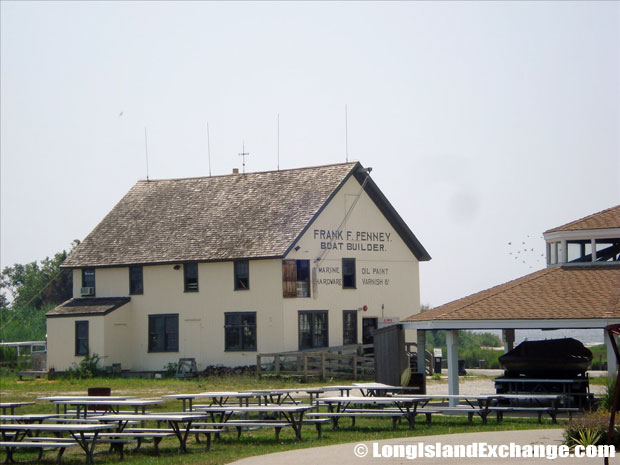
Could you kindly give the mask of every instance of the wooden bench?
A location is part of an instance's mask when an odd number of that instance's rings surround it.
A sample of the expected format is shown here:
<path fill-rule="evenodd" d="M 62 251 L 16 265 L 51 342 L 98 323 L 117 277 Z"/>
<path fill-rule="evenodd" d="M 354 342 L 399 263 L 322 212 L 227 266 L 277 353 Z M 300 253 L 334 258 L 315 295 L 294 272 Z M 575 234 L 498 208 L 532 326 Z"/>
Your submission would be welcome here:
<path fill-rule="evenodd" d="M 42 440 L 32 441 L 30 437 L 28 441 L 13 442 L 11 441 L 0 441 L 0 447 L 4 447 L 6 450 L 6 463 L 15 463 L 13 456 L 14 451 L 19 448 L 38 449 L 39 453 L 37 460 L 39 462 L 45 449 L 58 449 L 57 459 L 56 460 L 60 465 L 62 456 L 66 448 L 77 446 L 79 444 L 72 440 L 68 441 L 62 440 L 58 440 L 58 438 L 39 438 Z"/>
<path fill-rule="evenodd" d="M 431 426 L 432 414 L 440 413 L 440 408 L 434 408 L 422 407 L 416 409 L 416 415 L 425 415 L 425 418 L 427 425 Z M 373 411 L 389 413 L 395 414 L 403 416 L 404 412 L 396 408 L 385 408 L 383 409 L 370 410 L 368 409 L 347 409 L 346 413 L 347 412 L 366 412 Z M 355 421 L 355 417 L 352 417 L 354 426 Z"/>

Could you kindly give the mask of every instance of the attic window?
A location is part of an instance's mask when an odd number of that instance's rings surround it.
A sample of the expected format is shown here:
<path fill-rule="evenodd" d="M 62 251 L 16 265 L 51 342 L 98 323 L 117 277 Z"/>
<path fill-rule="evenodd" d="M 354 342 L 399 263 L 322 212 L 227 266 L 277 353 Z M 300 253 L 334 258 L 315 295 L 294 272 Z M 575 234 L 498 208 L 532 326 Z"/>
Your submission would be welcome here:
<path fill-rule="evenodd" d="M 310 264 L 309 260 L 283 260 L 283 297 L 310 297 Z"/>
<path fill-rule="evenodd" d="M 185 292 L 198 292 L 198 263 L 185 263 L 183 267 L 184 273 L 184 288 Z"/>
<path fill-rule="evenodd" d="M 239 260 L 234 262 L 234 290 L 249 290 L 249 260 Z"/>
<path fill-rule="evenodd" d="M 355 258 L 342 258 L 342 284 L 344 289 L 356 289 L 356 267 Z"/>

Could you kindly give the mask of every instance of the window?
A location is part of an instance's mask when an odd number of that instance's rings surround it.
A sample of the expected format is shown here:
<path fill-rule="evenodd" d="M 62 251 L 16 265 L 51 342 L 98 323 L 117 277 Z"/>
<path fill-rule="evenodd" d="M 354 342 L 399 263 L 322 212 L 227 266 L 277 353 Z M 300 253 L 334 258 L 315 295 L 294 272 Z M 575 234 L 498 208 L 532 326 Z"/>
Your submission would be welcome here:
<path fill-rule="evenodd" d="M 298 319 L 299 323 L 299 348 L 300 350 L 312 348 L 324 347 L 328 346 L 328 311 L 299 311 L 299 315 Z"/>
<path fill-rule="evenodd" d="M 82 270 L 82 287 L 85 288 L 92 288 L 94 291 L 95 285 L 95 269 L 93 268 L 85 268 L 83 269 Z"/>
<path fill-rule="evenodd" d="M 283 260 L 283 297 L 310 297 L 310 264 L 309 260 Z"/>
<path fill-rule="evenodd" d="M 84 356 L 88 355 L 89 351 L 89 321 L 75 321 L 75 356 Z"/>
<path fill-rule="evenodd" d="M 354 344 L 358 344 L 357 329 L 357 310 L 344 310 L 343 313 L 343 345 Z"/>
<path fill-rule="evenodd" d="M 342 281 L 344 289 L 356 289 L 356 267 L 355 258 L 342 258 Z"/>
<path fill-rule="evenodd" d="M 620 261 L 620 238 L 610 238 L 608 239 L 598 239 L 595 241 L 596 251 L 596 261 L 600 262 L 611 261 Z"/>
<path fill-rule="evenodd" d="M 184 290 L 187 292 L 198 292 L 198 263 L 185 263 L 183 267 L 184 271 Z"/>
<path fill-rule="evenodd" d="M 149 333 L 148 352 L 178 352 L 178 314 L 166 314 L 164 315 L 149 315 Z"/>
<path fill-rule="evenodd" d="M 225 313 L 225 351 L 257 351 L 256 312 L 235 312 L 233 313 Z"/>
<path fill-rule="evenodd" d="M 249 290 L 249 260 L 240 260 L 234 262 L 234 290 Z"/>
<path fill-rule="evenodd" d="M 129 285 L 130 289 L 129 293 L 132 295 L 136 295 L 143 294 L 143 270 L 142 266 L 133 266 L 129 268 L 130 281 Z"/>

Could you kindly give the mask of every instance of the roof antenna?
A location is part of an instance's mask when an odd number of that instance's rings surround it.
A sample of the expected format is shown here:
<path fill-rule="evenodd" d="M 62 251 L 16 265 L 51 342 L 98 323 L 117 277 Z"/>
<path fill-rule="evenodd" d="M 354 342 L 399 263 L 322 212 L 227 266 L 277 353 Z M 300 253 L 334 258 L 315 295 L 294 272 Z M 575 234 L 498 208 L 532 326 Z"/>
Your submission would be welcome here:
<path fill-rule="evenodd" d="M 279 172 L 280 168 L 280 163 L 279 165 L 280 159 L 280 116 L 278 112 L 277 119 L 277 169 Z"/>
<path fill-rule="evenodd" d="M 148 148 L 147 133 L 147 129 L 145 126 L 144 130 L 145 138 L 145 145 L 146 165 L 146 177 L 147 183 L 149 180 L 149 175 L 148 156 Z"/>
<path fill-rule="evenodd" d="M 243 141 L 242 149 L 242 153 L 237 154 L 242 157 L 243 173 L 244 175 L 245 173 L 245 157 L 251 155 L 247 152 L 245 152 L 244 143 Z"/>
<path fill-rule="evenodd" d="M 348 121 L 347 104 L 345 104 L 345 143 L 346 159 L 347 164 L 349 159 L 348 148 Z"/>
<path fill-rule="evenodd" d="M 208 151 L 208 157 L 209 173 L 209 177 L 211 177 L 211 167 L 210 148 L 210 139 L 209 128 L 209 124 L 207 121 L 207 133 Z"/>

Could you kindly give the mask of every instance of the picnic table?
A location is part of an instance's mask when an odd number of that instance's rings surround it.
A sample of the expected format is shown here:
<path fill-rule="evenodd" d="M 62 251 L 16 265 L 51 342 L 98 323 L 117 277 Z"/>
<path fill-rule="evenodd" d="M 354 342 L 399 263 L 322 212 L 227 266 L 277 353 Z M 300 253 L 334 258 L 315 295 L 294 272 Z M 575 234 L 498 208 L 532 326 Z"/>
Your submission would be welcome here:
<path fill-rule="evenodd" d="M 451 405 L 447 407 L 439 406 L 434 407 L 436 411 L 443 413 L 467 413 L 470 421 L 475 413 L 482 418 L 483 423 L 486 423 L 488 415 L 493 411 L 499 412 L 498 421 L 501 416 L 501 412 L 510 410 L 515 411 L 519 409 L 514 407 L 507 408 L 496 405 L 501 401 L 509 401 L 529 399 L 537 403 L 538 408 L 530 408 L 529 410 L 549 413 L 554 423 L 557 414 L 560 402 L 563 396 L 560 394 L 538 394 L 534 395 L 512 394 L 477 394 L 473 395 L 465 394 L 436 394 L 432 395 L 419 395 L 415 396 L 420 400 L 419 408 L 426 408 L 431 401 L 446 399 L 457 405 Z M 390 397 L 403 398 L 407 398 L 410 396 L 395 394 Z M 549 407 L 543 406 L 543 401 L 547 401 L 551 404 Z M 527 408 L 521 408 L 522 411 L 527 411 Z"/>
<path fill-rule="evenodd" d="M 45 396 L 37 398 L 38 401 L 48 401 L 54 403 L 58 401 L 79 400 L 118 400 L 135 399 L 137 396 L 98 396 L 76 395 L 58 395 L 56 396 Z M 59 415 L 61 405 L 62 404 L 56 403 L 56 411 Z M 64 413 L 67 413 L 67 408 L 68 404 L 64 404 Z"/>
<path fill-rule="evenodd" d="M 104 397 L 96 400 L 91 398 L 64 400 L 58 400 L 53 402 L 57 405 L 73 405 L 77 408 L 76 417 L 80 418 L 80 413 L 83 409 L 84 414 L 83 418 L 87 418 L 89 406 L 96 406 L 105 409 L 105 412 L 120 413 L 120 407 L 129 407 L 133 408 L 135 414 L 141 413 L 146 414 L 146 407 L 161 404 L 165 401 L 158 399 L 132 399 L 110 400 Z M 96 412 L 97 416 L 102 412 Z"/>
<path fill-rule="evenodd" d="M 224 425 L 228 423 L 233 414 L 241 414 L 258 413 L 262 414 L 273 413 L 277 414 L 280 419 L 278 424 L 286 424 L 292 427 L 298 440 L 302 439 L 303 416 L 309 410 L 315 407 L 311 405 L 302 405 L 298 404 L 294 405 L 286 404 L 273 404 L 269 405 L 252 405 L 246 406 L 218 405 L 214 405 L 207 407 L 201 407 L 200 411 L 210 414 L 212 421 L 216 422 L 216 414 L 219 414 L 219 423 Z M 255 422 L 247 421 L 241 426 L 270 426 L 268 421 L 257 421 Z"/>
<path fill-rule="evenodd" d="M 20 415 L 0 415 L 0 423 L 37 423 L 35 422 L 41 423 L 46 420 L 51 418 L 55 418 L 59 415 L 55 414 L 22 414 Z"/>
<path fill-rule="evenodd" d="M 341 396 L 349 396 L 351 391 L 358 388 L 355 387 L 351 385 L 333 385 L 329 386 L 323 386 L 321 389 L 325 392 L 335 391 L 339 391 Z"/>
<path fill-rule="evenodd" d="M 249 404 L 249 399 L 257 396 L 247 392 L 225 391 L 213 391 L 211 392 L 207 392 L 191 394 L 175 394 L 162 396 L 162 398 L 167 398 L 181 400 L 183 412 L 190 412 L 194 411 L 193 404 L 194 400 L 203 398 L 212 400 L 209 405 L 217 404 L 215 405 L 222 405 L 227 403 L 230 398 L 237 398 L 240 405 Z"/>
<path fill-rule="evenodd" d="M 357 416 L 401 416 L 408 420 L 410 430 L 415 427 L 415 417 L 417 413 L 418 406 L 426 400 L 416 396 L 374 396 L 342 396 L 338 397 L 325 397 L 320 399 L 320 403 L 328 405 L 328 413 L 316 413 L 311 415 L 316 417 L 323 416 L 332 418 L 335 429 L 337 426 L 339 417 L 348 416 L 354 417 Z M 376 405 L 391 406 L 395 407 L 395 411 L 389 412 L 389 415 L 384 415 L 385 412 L 378 411 L 374 409 L 367 409 L 352 411 L 350 407 L 357 406 L 374 406 Z"/>
<path fill-rule="evenodd" d="M 207 414 L 169 414 L 161 413 L 159 414 L 110 414 L 93 417 L 103 423 L 116 423 L 116 433 L 122 433 L 128 424 L 135 422 L 157 421 L 158 422 L 167 422 L 179 441 L 180 452 L 186 453 L 187 449 L 186 444 L 188 436 L 192 432 L 191 427 L 193 422 L 197 420 L 207 419 Z M 186 426 L 182 427 L 183 423 Z"/>
<path fill-rule="evenodd" d="M 362 396 L 384 396 L 389 393 L 396 393 L 406 391 L 411 391 L 415 388 L 404 386 L 399 386 L 389 385 L 381 383 L 376 383 L 353 383 L 353 387 L 360 390 Z"/>
<path fill-rule="evenodd" d="M 294 398 L 291 394 L 301 393 L 305 393 L 309 395 L 310 400 L 310 404 L 314 404 L 319 397 L 320 394 L 325 392 L 323 388 L 288 388 L 284 389 L 265 389 L 241 391 L 255 395 L 258 399 L 260 404 L 264 403 L 265 404 L 282 404 L 288 402 L 295 404 L 301 403 L 300 401 Z"/>
<path fill-rule="evenodd" d="M 15 410 L 15 408 L 19 408 L 23 406 L 29 405 L 33 405 L 36 403 L 32 402 L 1 402 L 0 404 L 0 408 L 2 411 L 2 415 L 5 415 L 7 412 L 7 410 L 10 410 L 10 414 L 13 415 Z"/>
<path fill-rule="evenodd" d="M 99 432 L 110 429 L 110 425 L 100 424 L 45 424 L 31 423 L 27 424 L 13 423 L 7 424 L 0 424 L 0 431 L 2 434 L 2 442 L 13 444 L 24 442 L 24 438 L 28 435 L 35 433 L 47 432 L 59 437 L 64 433 L 69 433 L 86 454 L 86 463 L 89 464 L 94 462 L 93 456 L 96 443 L 97 443 Z M 12 461 L 12 454 L 15 444 L 11 447 L 4 445 L 7 452 L 7 461 Z M 24 447 L 32 443 L 25 442 Z"/>

